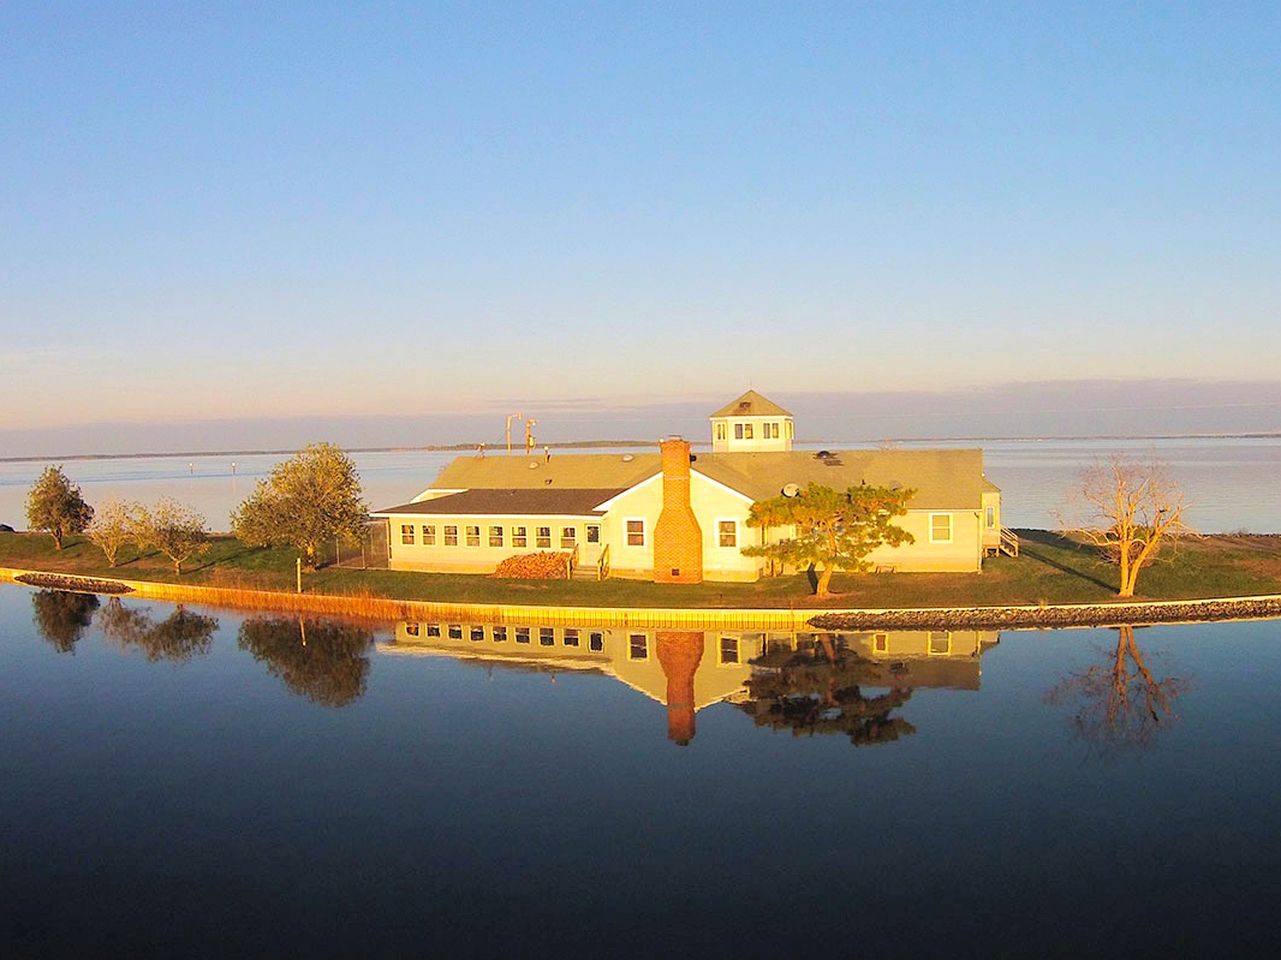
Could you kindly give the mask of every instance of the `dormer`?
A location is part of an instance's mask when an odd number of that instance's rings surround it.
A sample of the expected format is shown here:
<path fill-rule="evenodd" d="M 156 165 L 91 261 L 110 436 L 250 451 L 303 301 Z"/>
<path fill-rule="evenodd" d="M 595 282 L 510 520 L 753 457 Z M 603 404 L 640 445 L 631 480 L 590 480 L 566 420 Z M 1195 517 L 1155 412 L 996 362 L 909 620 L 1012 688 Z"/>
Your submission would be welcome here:
<path fill-rule="evenodd" d="M 711 415 L 713 452 L 791 451 L 794 435 L 794 420 L 790 413 L 753 390 L 749 391 Z"/>

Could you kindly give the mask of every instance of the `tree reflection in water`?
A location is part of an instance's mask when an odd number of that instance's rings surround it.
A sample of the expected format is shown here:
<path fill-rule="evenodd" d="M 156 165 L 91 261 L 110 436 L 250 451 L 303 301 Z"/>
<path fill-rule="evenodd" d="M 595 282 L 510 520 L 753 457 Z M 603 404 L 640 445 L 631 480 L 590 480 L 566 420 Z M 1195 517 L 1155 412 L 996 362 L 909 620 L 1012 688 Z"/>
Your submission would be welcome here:
<path fill-rule="evenodd" d="M 150 662 L 166 661 L 177 664 L 188 662 L 195 657 L 207 655 L 211 648 L 213 635 L 220 624 L 216 618 L 191 612 L 180 604 L 166 619 L 156 621 L 149 610 L 124 606 L 120 599 L 113 597 L 98 615 L 98 624 L 106 637 L 124 650 L 135 648 L 140 650 Z"/>
<path fill-rule="evenodd" d="M 94 595 L 55 590 L 40 590 L 32 595 L 33 621 L 39 633 L 59 652 L 74 654 L 75 645 L 82 637 L 85 630 L 91 623 L 95 612 L 99 606 L 99 599 Z"/>
<path fill-rule="evenodd" d="M 289 690 L 324 706 L 341 707 L 354 702 L 365 692 L 370 663 L 366 654 L 373 644 L 373 633 L 366 628 L 336 622 L 302 618 L 256 617 L 245 620 L 239 631 L 239 646 L 267 665 L 269 671 L 280 678 Z"/>
<path fill-rule="evenodd" d="M 1155 678 L 1135 640 L 1135 628 L 1131 625 L 1119 626 L 1116 648 L 1108 651 L 1106 663 L 1093 665 L 1084 671 L 1066 678 L 1048 693 L 1046 699 L 1050 704 L 1072 704 L 1076 710 L 1073 720 L 1077 733 L 1082 739 L 1109 754 L 1150 745 L 1157 733 L 1177 717 L 1171 702 L 1188 690 L 1188 683 L 1179 677 Z"/>
<path fill-rule="evenodd" d="M 795 734 L 844 734 L 856 746 L 886 743 L 914 733 L 916 728 L 903 718 L 888 715 L 910 698 L 912 690 L 898 687 L 882 664 L 861 657 L 835 635 L 821 633 L 814 644 L 792 649 L 783 645 L 771 646 L 764 655 L 752 661 L 753 675 L 745 682 L 750 699 L 738 706 L 760 726 L 791 730 Z M 891 688 L 884 694 L 867 698 L 861 690 L 866 685 Z"/>

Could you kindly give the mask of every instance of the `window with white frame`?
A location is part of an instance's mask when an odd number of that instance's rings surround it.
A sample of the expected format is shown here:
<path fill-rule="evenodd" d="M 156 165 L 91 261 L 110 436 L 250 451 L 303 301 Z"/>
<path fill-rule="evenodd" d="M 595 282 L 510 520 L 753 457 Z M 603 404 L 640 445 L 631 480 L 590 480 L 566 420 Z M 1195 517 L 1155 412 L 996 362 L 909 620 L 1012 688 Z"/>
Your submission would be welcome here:
<path fill-rule="evenodd" d="M 722 548 L 732 548 L 737 546 L 738 534 L 738 521 L 731 519 L 727 520 L 719 520 L 717 524 L 718 528 L 718 546 Z"/>
<path fill-rule="evenodd" d="M 488 540 L 489 547 L 496 547 L 500 548 L 504 546 L 504 528 L 500 525 L 492 525 L 489 527 Z"/>
<path fill-rule="evenodd" d="M 508 634 L 508 628 L 504 625 L 495 625 L 492 629 L 492 638 L 493 642 L 498 643 L 506 642 Z"/>
<path fill-rule="evenodd" d="M 445 525 L 443 533 L 444 545 L 448 547 L 451 546 L 455 547 L 458 546 L 458 529 L 457 525 Z"/>
<path fill-rule="evenodd" d="M 426 635 L 429 637 L 434 637 L 439 638 L 441 635 L 441 628 L 440 624 L 434 623 L 426 625 Z"/>
<path fill-rule="evenodd" d="M 543 627 L 539 629 L 539 639 L 540 645 L 549 647 L 554 645 L 554 628 L 548 627 Z"/>
<path fill-rule="evenodd" d="M 566 526 L 561 528 L 560 537 L 560 548 L 566 550 L 572 550 L 577 544 L 576 527 L 572 526 Z"/>
<path fill-rule="evenodd" d="M 952 543 L 952 513 L 932 513 L 929 517 L 930 530 L 929 537 L 931 543 Z"/>
<path fill-rule="evenodd" d="M 450 624 L 447 629 L 448 637 L 451 639 L 462 639 L 462 626 L 459 624 Z"/>
<path fill-rule="evenodd" d="M 929 632 L 928 643 L 928 653 L 932 655 L 946 655 L 951 653 L 951 633 L 944 631 Z"/>
<path fill-rule="evenodd" d="M 422 526 L 422 543 L 426 546 L 432 546 L 436 545 L 436 524 L 430 524 Z"/>
<path fill-rule="evenodd" d="M 887 653 L 889 640 L 888 634 L 882 633 L 874 634 L 874 650 L 878 653 Z"/>
<path fill-rule="evenodd" d="M 989 529 L 995 527 L 995 506 L 989 504 L 986 508 L 986 525 Z"/>
<path fill-rule="evenodd" d="M 626 532 L 626 546 L 643 547 L 646 541 L 645 534 L 645 521 L 642 519 L 628 519 L 625 524 Z"/>
<path fill-rule="evenodd" d="M 648 660 L 648 638 L 646 634 L 631 634 L 629 637 L 629 659 L 634 660 Z"/>
<path fill-rule="evenodd" d="M 603 632 L 591 632 L 589 635 L 589 650 L 596 653 L 603 652 L 604 648 L 604 641 Z"/>
<path fill-rule="evenodd" d="M 563 632 L 562 639 L 563 645 L 567 647 L 578 647 L 580 644 L 580 630 L 572 628 L 566 628 Z"/>
<path fill-rule="evenodd" d="M 551 528 L 546 526 L 540 526 L 535 528 L 535 544 L 537 549 L 551 549 Z"/>
<path fill-rule="evenodd" d="M 527 548 L 527 527 L 523 526 L 512 526 L 512 546 L 515 548 Z"/>
<path fill-rule="evenodd" d="M 744 425 L 741 423 L 734 423 L 734 429 L 735 439 L 739 440 L 744 439 Z"/>
<path fill-rule="evenodd" d="M 722 441 L 726 439 L 726 424 L 723 422 L 717 422 L 715 426 L 715 439 Z"/>
<path fill-rule="evenodd" d="M 407 636 L 416 637 L 420 636 L 420 626 L 416 623 L 405 623 L 405 632 Z"/>
<path fill-rule="evenodd" d="M 519 644 L 530 644 L 531 632 L 529 627 L 516 627 L 514 632 L 515 634 L 515 642 Z"/>
<path fill-rule="evenodd" d="M 585 528 L 586 540 L 587 544 L 599 544 L 600 540 L 600 535 L 601 529 L 599 524 L 587 524 Z"/>
<path fill-rule="evenodd" d="M 484 638 L 484 627 L 481 625 L 473 625 L 470 629 L 470 639 L 473 641 L 482 641 Z"/>
<path fill-rule="evenodd" d="M 465 529 L 466 533 L 466 545 L 469 547 L 479 547 L 481 542 L 481 531 L 479 525 L 467 525 Z"/>
<path fill-rule="evenodd" d="M 719 655 L 721 664 L 735 664 L 739 663 L 739 640 L 735 637 L 728 637 L 722 636 L 720 640 Z"/>
<path fill-rule="evenodd" d="M 413 545 L 415 542 L 415 528 L 413 524 L 401 524 L 401 531 L 402 545 Z"/>
<path fill-rule="evenodd" d="M 748 423 L 744 425 L 744 439 L 751 440 L 754 436 L 754 424 Z"/>

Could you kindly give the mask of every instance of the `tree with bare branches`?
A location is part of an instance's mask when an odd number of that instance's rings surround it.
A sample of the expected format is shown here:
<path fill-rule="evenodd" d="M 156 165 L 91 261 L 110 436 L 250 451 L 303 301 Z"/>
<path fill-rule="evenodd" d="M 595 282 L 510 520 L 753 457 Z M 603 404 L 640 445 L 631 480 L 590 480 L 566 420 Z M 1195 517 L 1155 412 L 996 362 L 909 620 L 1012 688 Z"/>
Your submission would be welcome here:
<path fill-rule="evenodd" d="M 1060 516 L 1061 526 L 1099 548 L 1105 557 L 1119 568 L 1119 597 L 1134 597 L 1140 572 L 1155 561 L 1163 548 L 1194 532 L 1183 520 L 1187 504 L 1181 487 L 1171 478 L 1165 465 L 1157 461 L 1142 461 L 1118 455 L 1089 467 L 1082 472 L 1074 496 Z"/>
<path fill-rule="evenodd" d="M 204 518 L 192 508 L 169 498 L 162 498 L 150 509 L 143 507 L 137 508 L 136 519 L 137 538 L 142 545 L 155 548 L 173 562 L 175 576 L 181 576 L 183 563 L 207 550 L 208 534 Z"/>
<path fill-rule="evenodd" d="M 1052 704 L 1075 702 L 1077 709 L 1073 719 L 1078 733 L 1083 739 L 1112 754 L 1127 748 L 1141 748 L 1149 745 L 1156 733 L 1176 717 L 1172 704 L 1173 700 L 1187 691 L 1189 685 L 1182 677 L 1155 678 L 1135 640 L 1135 628 L 1131 625 L 1119 626 L 1116 647 L 1109 651 L 1106 664 L 1097 664 L 1066 679 L 1049 692 L 1046 699 Z"/>
<path fill-rule="evenodd" d="M 137 506 L 120 500 L 109 500 L 99 508 L 87 530 L 87 537 L 103 551 L 109 567 L 115 567 L 120 549 L 135 540 L 137 535 Z"/>

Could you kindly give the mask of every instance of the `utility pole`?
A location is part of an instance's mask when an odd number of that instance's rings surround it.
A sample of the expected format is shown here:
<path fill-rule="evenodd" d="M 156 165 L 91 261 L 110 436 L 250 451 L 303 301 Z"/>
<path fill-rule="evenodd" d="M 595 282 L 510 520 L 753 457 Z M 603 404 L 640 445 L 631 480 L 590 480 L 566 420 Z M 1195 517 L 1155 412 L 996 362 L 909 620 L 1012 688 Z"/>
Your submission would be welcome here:
<path fill-rule="evenodd" d="M 512 451 L 511 432 L 511 427 L 513 419 L 518 420 L 523 420 L 523 415 L 520 411 L 512 414 L 507 415 L 506 422 L 506 437 L 507 453 L 510 455 Z"/>

